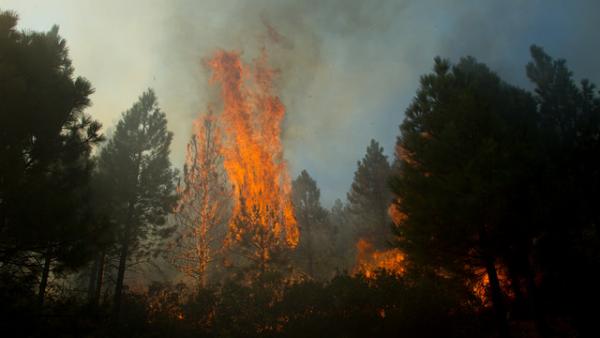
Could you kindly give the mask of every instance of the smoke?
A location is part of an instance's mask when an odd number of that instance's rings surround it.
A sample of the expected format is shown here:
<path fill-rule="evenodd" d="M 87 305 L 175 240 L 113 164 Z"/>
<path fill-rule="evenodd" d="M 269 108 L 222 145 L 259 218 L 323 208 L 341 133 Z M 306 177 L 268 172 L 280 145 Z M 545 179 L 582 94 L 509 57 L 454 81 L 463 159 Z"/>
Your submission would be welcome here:
<path fill-rule="evenodd" d="M 600 80 L 600 64 L 595 60 L 598 48 L 596 42 L 600 37 L 599 24 L 595 17 L 600 11 L 600 2 L 591 0 L 569 2 L 559 1 L 543 1 L 539 0 L 527 1 L 512 0 L 499 2 L 486 1 L 480 6 L 459 7 L 453 9 L 448 6 L 444 10 L 456 13 L 449 18 L 452 28 L 441 35 L 438 54 L 457 60 L 460 56 L 471 55 L 486 63 L 506 80 L 525 87 L 529 86 L 524 70 L 526 64 L 529 60 L 529 48 L 531 44 L 541 45 L 555 58 L 565 58 L 577 78 L 587 76 Z"/>
<path fill-rule="evenodd" d="M 159 95 L 176 87 L 178 92 L 168 95 L 167 106 L 186 105 L 187 116 L 176 123 L 177 134 L 188 134 L 186 127 L 190 120 L 215 98 L 214 89 L 206 83 L 210 75 L 201 62 L 216 49 L 231 49 L 241 51 L 246 62 L 251 62 L 263 47 L 268 48 L 271 65 L 281 71 L 277 83 L 283 101 L 288 109 L 284 125 L 284 140 L 287 155 L 293 176 L 306 167 L 318 179 L 327 200 L 344 194 L 349 185 L 356 161 L 362 154 L 370 138 L 377 136 L 375 132 L 361 135 L 354 132 L 354 127 L 364 113 L 376 115 L 382 101 L 398 87 L 394 82 L 402 81 L 395 70 L 390 70 L 389 60 L 392 55 L 379 51 L 383 40 L 399 16 L 410 4 L 405 1 L 309 1 L 233 1 L 223 5 L 218 2 L 179 1 L 170 6 L 165 15 L 167 24 L 163 33 L 167 38 L 161 56 L 170 69 L 164 88 L 157 88 Z M 366 120 L 367 128 L 375 128 L 376 118 Z M 365 86 L 371 86 L 370 90 L 365 91 Z M 178 149 L 174 149 L 177 158 Z"/>
<path fill-rule="evenodd" d="M 55 22 L 61 26 L 61 33 L 67 40 L 77 73 L 87 77 L 96 88 L 90 112 L 108 127 L 115 122 L 145 88 L 154 87 L 169 120 L 169 127 L 175 134 L 172 150 L 174 165 L 182 165 L 193 121 L 214 99 L 214 88 L 208 84 L 209 72 L 202 62 L 218 49 L 243 51 L 243 59 L 250 63 L 262 47 L 268 48 L 272 64 L 281 71 L 277 84 L 287 109 L 284 131 L 285 151 L 293 177 L 305 168 L 318 182 L 325 203 L 329 205 L 335 198 L 344 196 L 351 183 L 357 160 L 362 157 L 370 138 L 378 139 L 390 157 L 403 113 L 414 95 L 421 75 L 430 71 L 434 56 L 441 55 L 455 61 L 462 56 L 471 54 L 510 81 L 527 88 L 524 67 L 529 59 L 528 48 L 531 43 L 542 45 L 553 56 L 566 58 L 576 77 L 586 76 L 599 81 L 600 65 L 595 59 L 600 33 L 600 22 L 595 17 L 600 11 L 600 2 L 592 0 L 574 1 L 511 0 L 453 1 L 352 0 L 304 1 L 181 0 L 81 1 L 0 0 L 0 7 L 20 12 L 22 29 L 48 30 Z"/>

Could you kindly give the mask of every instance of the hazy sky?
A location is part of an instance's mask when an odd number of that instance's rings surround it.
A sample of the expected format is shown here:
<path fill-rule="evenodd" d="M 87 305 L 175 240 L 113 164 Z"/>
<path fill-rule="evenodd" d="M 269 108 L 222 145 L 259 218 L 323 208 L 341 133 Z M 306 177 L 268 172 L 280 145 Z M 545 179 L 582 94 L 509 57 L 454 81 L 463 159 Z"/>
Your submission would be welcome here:
<path fill-rule="evenodd" d="M 19 28 L 46 31 L 54 24 L 60 25 L 60 33 L 67 41 L 77 74 L 88 78 L 96 89 L 89 113 L 102 122 L 106 132 L 149 86 L 155 89 L 175 137 L 172 147 L 173 163 L 180 168 L 191 129 L 191 122 L 213 98 L 214 91 L 207 84 L 208 74 L 201 61 L 219 48 L 241 50 L 247 62 L 251 60 L 265 41 L 265 21 L 276 28 L 284 37 L 283 43 L 269 46 L 273 62 L 282 72 L 278 85 L 288 110 L 284 128 L 284 143 L 293 178 L 305 167 L 320 185 L 324 204 L 330 205 L 335 198 L 344 198 L 351 183 L 356 163 L 363 155 L 370 138 L 380 141 L 391 161 L 396 136 L 405 110 L 417 88 L 419 76 L 429 71 L 434 57 L 440 55 L 455 61 L 462 55 L 471 55 L 488 64 L 510 82 L 528 87 L 523 69 L 528 60 L 528 46 L 533 43 L 541 45 L 553 56 L 566 58 L 577 78 L 587 76 L 597 83 L 600 79 L 600 65 L 597 52 L 600 41 L 600 1 L 544 1 L 540 0 L 486 1 L 377 1 L 343 0 L 320 1 L 134 0 L 0 0 L 0 9 L 16 11 L 21 17 Z"/>

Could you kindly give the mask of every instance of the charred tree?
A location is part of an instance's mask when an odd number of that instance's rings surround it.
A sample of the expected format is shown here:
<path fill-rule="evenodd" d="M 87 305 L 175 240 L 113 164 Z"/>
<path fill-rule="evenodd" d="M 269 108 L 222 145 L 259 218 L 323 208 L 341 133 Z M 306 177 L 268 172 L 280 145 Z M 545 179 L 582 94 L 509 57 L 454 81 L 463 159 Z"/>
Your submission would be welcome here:
<path fill-rule="evenodd" d="M 222 254 L 222 248 L 226 233 L 228 210 L 230 206 L 229 193 L 226 186 L 226 179 L 222 163 L 221 135 L 215 115 L 209 114 L 199 118 L 194 125 L 194 133 L 187 147 L 187 154 L 183 174 L 183 184 L 178 186 L 179 201 L 175 211 L 175 218 L 178 226 L 175 232 L 175 238 L 171 246 L 169 258 L 178 269 L 196 281 L 198 290 L 207 286 L 209 265 Z"/>

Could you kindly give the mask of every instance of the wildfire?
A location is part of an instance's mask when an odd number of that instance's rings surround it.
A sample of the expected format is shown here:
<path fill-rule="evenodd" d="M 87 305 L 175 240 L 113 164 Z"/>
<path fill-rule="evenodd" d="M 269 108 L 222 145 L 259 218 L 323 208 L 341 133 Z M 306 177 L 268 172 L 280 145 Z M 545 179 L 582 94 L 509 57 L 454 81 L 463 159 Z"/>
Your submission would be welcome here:
<path fill-rule="evenodd" d="M 223 125 L 224 138 L 222 150 L 225 170 L 232 186 L 235 203 L 232 212 L 227 243 L 232 244 L 246 240 L 256 248 L 255 259 L 262 261 L 269 261 L 273 247 L 295 247 L 299 239 L 299 233 L 293 212 L 290 195 L 291 185 L 283 155 L 283 150 L 280 138 L 281 126 L 285 113 L 285 106 L 274 92 L 273 81 L 278 72 L 267 65 L 267 52 L 263 49 L 260 57 L 250 66 L 243 63 L 239 52 L 222 50 L 215 53 L 208 63 L 212 73 L 211 83 L 220 85 L 220 92 L 223 103 L 223 110 L 220 117 Z"/>
<path fill-rule="evenodd" d="M 481 301 L 483 305 L 487 307 L 491 306 L 491 298 L 489 292 L 489 277 L 486 272 L 485 268 L 479 268 L 474 272 L 478 277 L 475 282 L 471 283 L 471 289 L 474 295 Z M 496 267 L 498 277 L 502 291 L 506 295 L 510 298 L 514 298 L 514 294 L 511 289 L 509 280 L 507 276 L 507 272 L 503 266 L 497 264 Z"/>
<path fill-rule="evenodd" d="M 395 248 L 383 251 L 375 250 L 371 243 L 364 239 L 360 239 L 357 243 L 357 261 L 354 269 L 354 273 L 361 273 L 367 278 L 374 278 L 376 270 L 384 270 L 391 274 L 402 275 L 405 271 L 405 256 L 399 249 Z"/>
<path fill-rule="evenodd" d="M 193 123 L 193 128 L 194 134 L 191 142 L 187 144 L 185 162 L 187 170 L 183 178 L 186 184 L 177 186 L 177 191 L 180 197 L 174 212 L 179 212 L 196 197 L 203 192 L 210 190 L 200 185 L 206 185 L 211 179 L 210 175 L 218 171 L 218 160 L 220 149 L 220 132 L 217 127 L 218 119 L 209 109 L 209 113 L 198 117 Z"/>
<path fill-rule="evenodd" d="M 397 226 L 401 225 L 407 218 L 406 214 L 405 214 L 400 210 L 399 209 L 398 205 L 400 201 L 397 198 L 395 202 L 390 204 L 388 208 L 388 214 L 390 217 L 393 223 Z"/>
<path fill-rule="evenodd" d="M 209 264 L 216 256 L 218 250 L 213 243 L 222 240 L 224 232 L 221 227 L 227 222 L 228 193 L 224 176 L 221 166 L 221 133 L 218 127 L 218 120 L 209 108 L 209 113 L 198 117 L 194 122 L 194 133 L 187 147 L 186 160 L 183 175 L 183 183 L 178 185 L 177 190 L 179 197 L 179 202 L 175 210 L 176 220 L 179 226 L 176 239 L 172 247 L 170 258 L 172 262 L 178 269 L 196 280 L 198 286 L 205 286 L 207 281 L 207 275 Z"/>

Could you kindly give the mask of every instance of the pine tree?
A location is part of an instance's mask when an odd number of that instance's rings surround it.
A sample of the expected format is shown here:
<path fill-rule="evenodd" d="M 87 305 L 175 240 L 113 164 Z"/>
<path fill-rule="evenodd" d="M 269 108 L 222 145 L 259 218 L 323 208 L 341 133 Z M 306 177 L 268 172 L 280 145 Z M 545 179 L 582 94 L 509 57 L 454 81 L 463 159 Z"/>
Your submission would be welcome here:
<path fill-rule="evenodd" d="M 594 84 L 584 79 L 578 85 L 565 60 L 552 58 L 540 47 L 533 45 L 531 49 L 532 60 L 527 66 L 527 75 L 535 87 L 535 96 L 541 128 L 539 163 L 535 183 L 528 197 L 530 202 L 522 217 L 526 217 L 530 224 L 517 238 L 526 239 L 510 244 L 519 250 L 507 255 L 527 281 L 527 291 L 534 299 L 535 309 L 541 312 L 550 310 L 546 301 L 551 299 L 554 307 L 576 316 L 581 335 L 595 330 L 596 318 L 588 311 L 582 310 L 596 305 L 600 298 L 598 288 L 599 278 L 592 276 L 582 279 L 572 279 L 577 275 L 585 275 L 600 268 L 598 225 L 600 219 L 597 207 L 600 200 L 598 193 L 600 186 L 600 160 L 598 156 L 600 149 L 600 98 Z M 540 270 L 545 277 L 541 283 L 534 281 L 534 272 Z M 531 257 L 536 257 L 536 266 L 531 266 Z"/>
<path fill-rule="evenodd" d="M 304 169 L 297 178 L 292 183 L 292 201 L 294 208 L 294 212 L 299 227 L 301 240 L 296 250 L 296 254 L 301 256 L 308 275 L 314 279 L 316 275 L 316 261 L 323 261 L 326 255 L 322 243 L 323 237 L 328 237 L 326 231 L 328 227 L 327 220 L 327 211 L 321 206 L 320 199 L 320 191 L 316 183 Z"/>
<path fill-rule="evenodd" d="M 74 69 L 69 58 L 66 41 L 59 36 L 57 25 L 46 33 L 16 31 L 17 15 L 7 12 L 0 12 L 0 237 L 0 268 L 15 277 L 23 273 L 34 274 L 41 272 L 38 294 L 39 303 L 43 304 L 50 271 L 58 272 L 66 267 L 76 267 L 86 262 L 91 255 L 87 249 L 93 242 L 98 229 L 93 226 L 89 182 L 93 164 L 90 156 L 92 147 L 102 139 L 99 134 L 100 124 L 83 111 L 90 105 L 89 95 L 94 93 L 90 83 L 82 77 L 73 78 Z M 35 260 L 42 262 L 40 267 Z"/>
<path fill-rule="evenodd" d="M 355 261 L 355 252 L 356 240 L 355 235 L 356 235 L 351 222 L 352 217 L 348 209 L 348 205 L 343 203 L 338 197 L 335 201 L 328 214 L 328 223 L 330 224 L 333 235 L 333 258 L 335 262 L 334 267 L 340 271 L 349 271 L 353 268 Z"/>
<path fill-rule="evenodd" d="M 103 231 L 97 235 L 94 245 L 89 248 L 94 254 L 94 258 L 89 267 L 88 294 L 88 303 L 92 306 L 96 306 L 100 303 L 100 298 L 104 285 L 104 278 L 107 262 L 110 258 L 111 252 L 117 237 L 119 228 L 113 215 L 112 190 L 110 178 L 105 175 L 96 168 L 92 176 L 91 189 L 91 199 L 93 214 L 94 224 L 102 228 Z"/>
<path fill-rule="evenodd" d="M 510 201 L 519 199 L 524 190 L 520 183 L 528 180 L 531 149 L 535 151 L 535 103 L 529 94 L 503 82 L 483 64 L 478 63 L 472 58 L 464 58 L 453 68 L 447 61 L 436 58 L 434 73 L 422 77 L 421 85 L 413 102 L 406 111 L 396 149 L 399 172 L 392 181 L 398 209 L 403 215 L 398 229 L 399 242 L 413 263 L 424 271 L 444 271 L 447 276 L 466 276 L 476 268 L 485 269 L 489 280 L 492 303 L 495 307 L 501 335 L 508 336 L 505 301 L 500 285 L 497 268 L 502 254 L 514 233 L 509 225 L 520 221 L 512 217 L 515 211 Z"/>
<path fill-rule="evenodd" d="M 391 227 L 387 209 L 391 201 L 391 193 L 388 186 L 388 181 L 390 173 L 390 165 L 386 157 L 383 153 L 383 149 L 376 140 L 371 140 L 370 144 L 364 157 L 357 165 L 358 165 L 351 188 L 347 196 L 349 204 L 349 211 L 353 218 L 353 223 L 355 224 L 358 236 L 365 237 L 378 248 L 385 247 L 391 233 Z"/>
<path fill-rule="evenodd" d="M 187 156 L 183 174 L 183 185 L 178 186 L 179 198 L 175 216 L 177 223 L 176 237 L 172 245 L 172 254 L 170 258 L 175 266 L 196 281 L 198 288 L 206 287 L 209 266 L 221 253 L 227 229 L 229 203 L 230 195 L 227 189 L 226 177 L 222 166 L 221 139 L 216 117 L 210 113 L 196 121 L 194 127 L 194 133 L 187 147 Z"/>
<path fill-rule="evenodd" d="M 143 240 L 152 235 L 165 235 L 166 216 L 172 209 L 176 200 L 175 195 L 175 181 L 176 173 L 171 167 L 169 156 L 169 148 L 173 134 L 167 130 L 167 122 L 165 114 L 160 110 L 153 90 L 149 89 L 141 95 L 138 101 L 122 115 L 113 136 L 101 153 L 99 163 L 100 174 L 110 189 L 110 201 L 113 212 L 114 222 L 118 225 L 117 236 L 117 244 L 119 252 L 119 263 L 114 298 L 114 315 L 117 319 L 120 307 L 123 284 L 127 261 L 132 253 L 140 250 Z"/>

